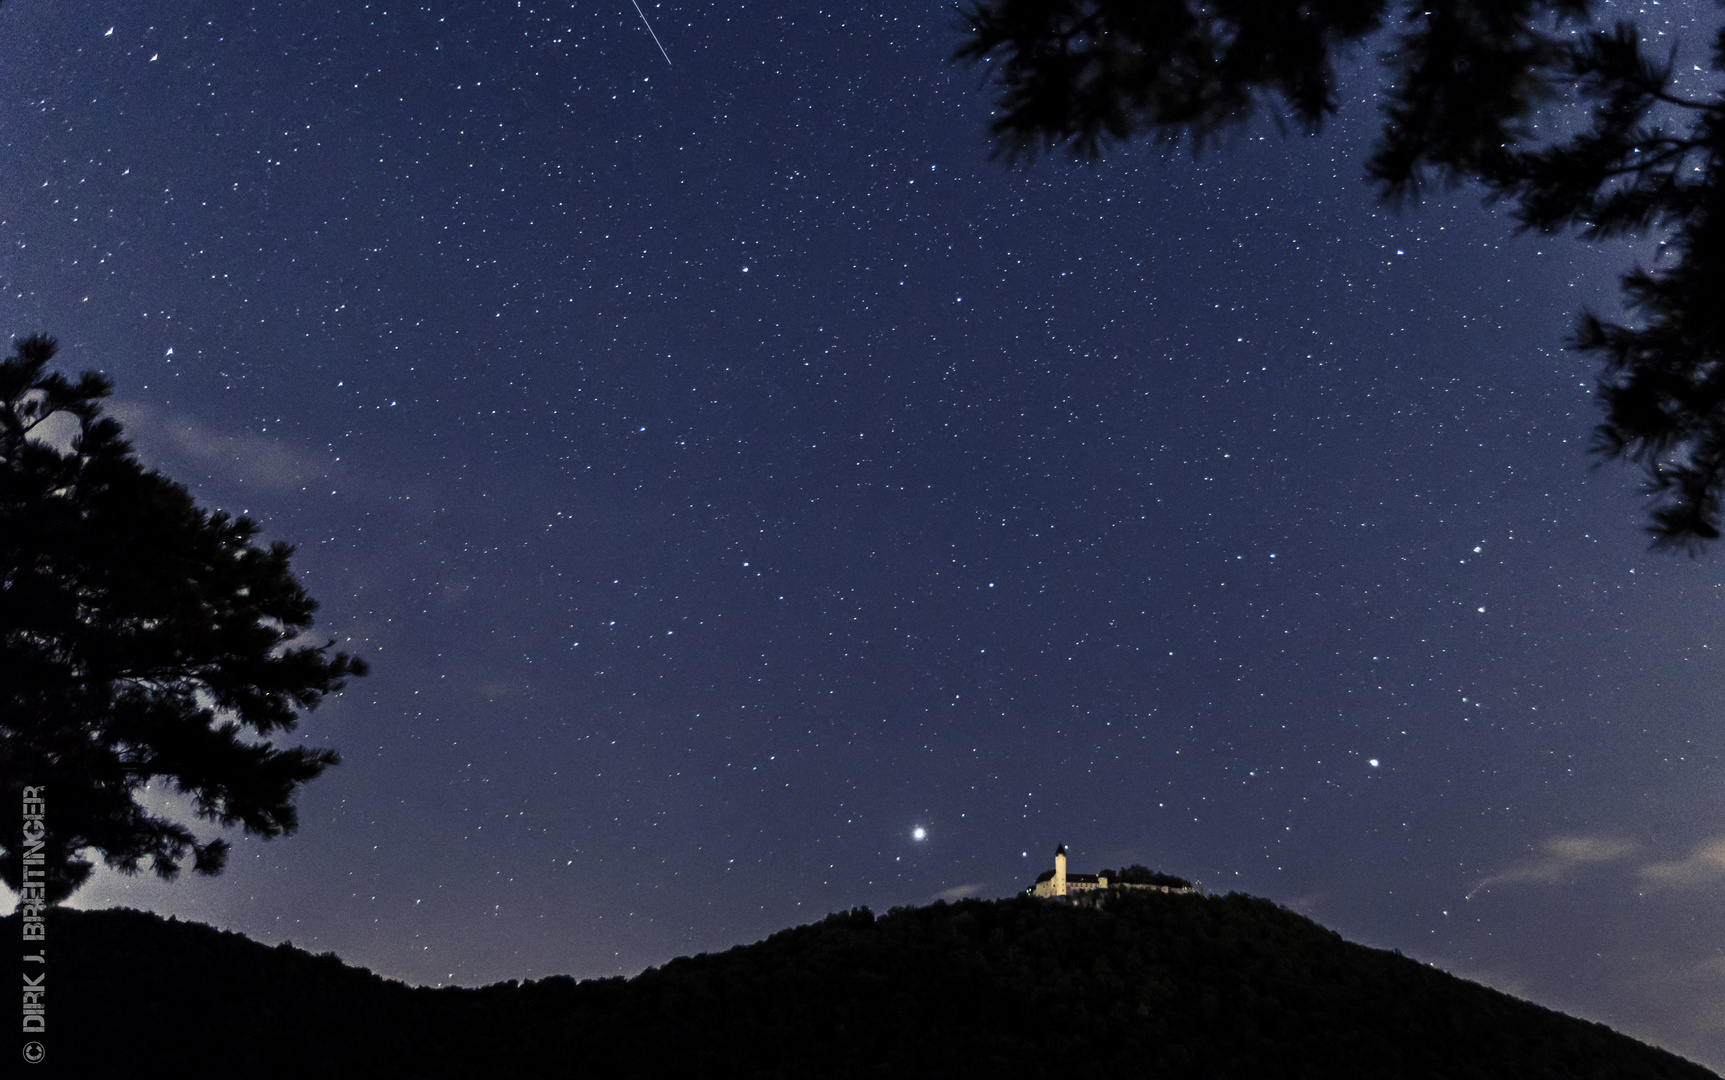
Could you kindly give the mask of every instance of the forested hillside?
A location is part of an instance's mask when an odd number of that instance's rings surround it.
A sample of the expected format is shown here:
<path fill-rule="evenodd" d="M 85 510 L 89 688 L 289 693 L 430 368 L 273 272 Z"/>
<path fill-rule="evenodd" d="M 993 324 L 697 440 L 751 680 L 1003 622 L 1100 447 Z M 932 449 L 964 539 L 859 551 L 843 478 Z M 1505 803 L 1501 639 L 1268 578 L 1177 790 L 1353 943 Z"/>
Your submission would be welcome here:
<path fill-rule="evenodd" d="M 1597 1025 L 1575 1020 L 1391 954 L 1355 945 L 1302 917 L 1257 898 L 1156 895 L 1123 897 L 1098 911 L 1021 898 L 837 915 L 719 954 L 678 959 L 631 979 L 576 981 L 563 977 L 469 989 L 410 988 L 325 957 L 130 910 L 52 914 L 50 1070 L 40 1075 L 126 1076 L 181 1069 L 186 1076 L 424 1077 L 640 1075 L 802 1077 L 1043 1077 L 1089 1067 L 1113 1076 L 1332 1077 L 1705 1078 L 1712 1072 Z"/>

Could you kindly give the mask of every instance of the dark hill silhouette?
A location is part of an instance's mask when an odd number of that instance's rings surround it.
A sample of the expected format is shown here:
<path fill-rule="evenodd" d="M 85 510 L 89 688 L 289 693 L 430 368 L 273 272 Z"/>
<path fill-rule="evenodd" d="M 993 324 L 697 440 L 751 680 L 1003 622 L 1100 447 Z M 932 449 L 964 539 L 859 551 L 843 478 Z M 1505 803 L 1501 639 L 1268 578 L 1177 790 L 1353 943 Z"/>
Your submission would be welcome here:
<path fill-rule="evenodd" d="M 127 909 L 53 912 L 50 925 L 51 1061 L 31 1070 L 32 1076 L 357 1077 L 617 1076 L 742 1077 L 1053 1077 L 1090 1067 L 1114 1076 L 1277 1078 L 1708 1078 L 1714 1073 L 1603 1027 L 1564 1016 L 1383 951 L 1365 948 L 1263 899 L 1159 894 L 1123 897 L 1097 911 L 1023 898 L 895 910 L 879 918 L 860 908 L 720 954 L 678 959 L 633 979 L 512 981 L 478 989 L 409 987 L 322 956 Z M 0 924 L 16 940 L 16 916 Z"/>

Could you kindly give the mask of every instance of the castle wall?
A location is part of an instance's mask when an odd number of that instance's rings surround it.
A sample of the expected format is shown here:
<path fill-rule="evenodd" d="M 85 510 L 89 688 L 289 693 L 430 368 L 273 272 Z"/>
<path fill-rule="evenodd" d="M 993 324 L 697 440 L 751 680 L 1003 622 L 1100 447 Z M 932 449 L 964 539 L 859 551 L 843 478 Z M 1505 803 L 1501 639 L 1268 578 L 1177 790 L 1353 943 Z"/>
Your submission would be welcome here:
<path fill-rule="evenodd" d="M 1192 893 L 1200 890 L 1160 885 L 1114 882 L 1104 875 L 1068 875 L 1065 845 L 1060 845 L 1055 853 L 1053 870 L 1046 872 L 1027 891 L 1031 896 L 1049 899 L 1077 899 L 1079 894 L 1084 894 L 1085 903 L 1092 906 L 1113 890 L 1137 889 L 1159 891 L 1163 893 Z"/>

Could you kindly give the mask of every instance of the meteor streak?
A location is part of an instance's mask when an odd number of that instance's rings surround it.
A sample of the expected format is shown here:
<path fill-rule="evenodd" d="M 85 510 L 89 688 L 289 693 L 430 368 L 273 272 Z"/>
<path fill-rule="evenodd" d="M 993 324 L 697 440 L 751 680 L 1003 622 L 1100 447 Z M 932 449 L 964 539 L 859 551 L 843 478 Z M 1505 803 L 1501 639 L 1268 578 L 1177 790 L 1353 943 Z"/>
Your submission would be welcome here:
<path fill-rule="evenodd" d="M 662 54 L 666 60 L 668 66 L 672 66 L 667 52 L 657 36 L 639 5 L 638 0 L 631 0 L 643 22 Z"/>

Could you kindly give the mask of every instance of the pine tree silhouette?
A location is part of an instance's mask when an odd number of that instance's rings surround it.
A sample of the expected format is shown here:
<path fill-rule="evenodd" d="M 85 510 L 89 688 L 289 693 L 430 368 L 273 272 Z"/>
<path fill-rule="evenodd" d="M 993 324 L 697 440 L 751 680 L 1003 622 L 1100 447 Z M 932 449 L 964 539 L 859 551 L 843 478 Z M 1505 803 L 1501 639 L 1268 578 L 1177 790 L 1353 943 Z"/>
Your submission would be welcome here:
<path fill-rule="evenodd" d="M 142 466 L 98 403 L 111 392 L 108 379 L 87 372 L 75 383 L 46 370 L 56 343 L 38 335 L 17 343 L 13 357 L 0 362 L 0 801 L 17 808 L 25 785 L 44 789 L 48 827 L 45 902 L 55 904 L 80 887 L 93 867 L 79 852 L 93 847 L 111 868 L 174 878 L 189 853 L 198 873 L 220 873 L 229 847 L 221 838 L 201 843 L 186 826 L 147 811 L 135 797 L 149 782 L 167 782 L 191 798 L 197 816 L 268 838 L 294 832 L 294 790 L 339 761 L 334 750 L 270 745 L 268 735 L 294 729 L 298 715 L 367 670 L 364 661 L 322 645 L 292 644 L 311 625 L 316 603 L 291 576 L 287 544 L 253 547 L 254 521 L 201 511 L 184 487 Z M 15 828 L 0 831 L 0 880 L 19 891 L 23 867 Z M 77 433 L 65 451 L 41 437 L 56 414 L 76 420 Z"/>
<path fill-rule="evenodd" d="M 1605 359 L 1598 389 L 1606 417 L 1597 430 L 1596 453 L 1641 464 L 1656 502 L 1650 527 L 1656 546 L 1694 550 L 1719 537 L 1725 452 L 1725 94 L 1674 91 L 1678 48 L 1650 55 L 1634 22 L 1594 28 L 1592 0 L 1419 0 L 1395 9 L 1382 0 L 981 0 L 966 13 L 955 59 L 986 64 L 998 111 L 991 129 L 999 154 L 1020 161 L 1061 146 L 1083 159 L 1140 137 L 1207 147 L 1260 111 L 1312 133 L 1337 111 L 1335 60 L 1383 27 L 1394 10 L 1404 26 L 1388 52 L 1385 123 L 1365 171 L 1386 201 L 1416 200 L 1430 184 L 1480 183 L 1488 202 L 1509 201 L 1521 229 L 1552 233 L 1574 229 L 1590 241 L 1655 232 L 1666 239 L 1657 265 L 1628 272 L 1622 282 L 1632 323 L 1611 323 L 1584 312 L 1570 346 Z M 1712 43 L 1711 71 L 1725 73 L 1725 27 Z"/>

